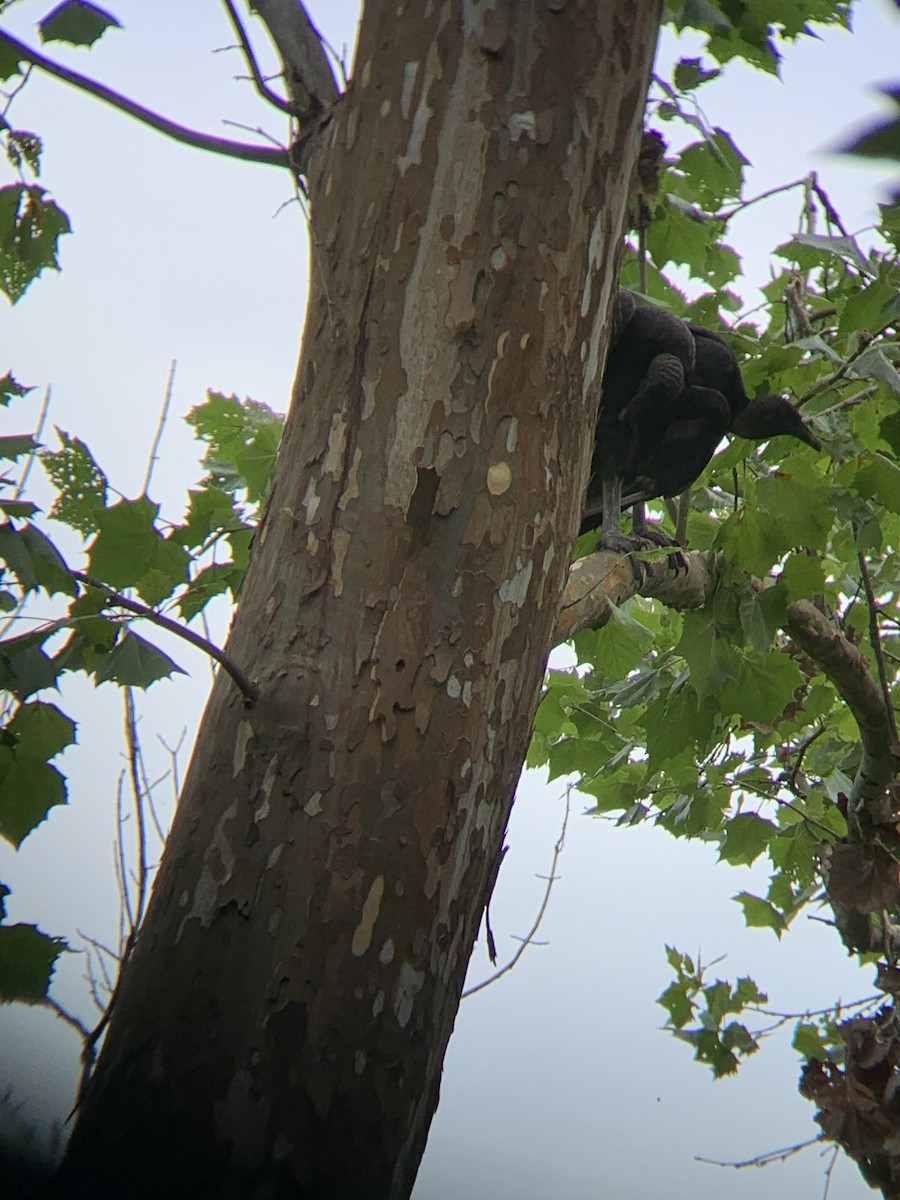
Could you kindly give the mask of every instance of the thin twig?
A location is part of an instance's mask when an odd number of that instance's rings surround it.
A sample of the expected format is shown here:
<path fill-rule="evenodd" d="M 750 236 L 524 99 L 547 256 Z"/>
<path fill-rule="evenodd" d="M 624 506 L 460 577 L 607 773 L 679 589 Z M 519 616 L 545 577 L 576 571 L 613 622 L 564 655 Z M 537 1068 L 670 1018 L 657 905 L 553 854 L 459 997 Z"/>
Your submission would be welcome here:
<path fill-rule="evenodd" d="M 183 144 L 229 157 L 280 167 L 291 167 L 291 155 L 287 148 L 274 149 L 236 142 L 190 129 L 170 120 L 100 83 L 66 67 L 48 58 L 5 31 L 0 30 L 0 43 L 9 46 L 19 58 L 31 63 L 50 75 L 95 97 L 170 138 Z"/>
<path fill-rule="evenodd" d="M 148 606 L 125 596 L 84 572 L 70 569 L 70 573 L 78 582 L 103 592 L 115 605 L 146 619 L 195 646 L 217 662 L 231 677 L 243 695 L 248 706 L 255 704 L 259 697 L 259 687 L 218 647 L 192 630 Z"/>
<path fill-rule="evenodd" d="M 870 641 L 875 658 L 888 722 L 895 746 L 900 747 L 895 714 L 892 700 L 890 684 L 888 679 L 878 623 L 878 610 L 865 555 L 859 551 L 858 559 L 863 587 L 865 591 L 868 609 Z"/>
<path fill-rule="evenodd" d="M 760 1154 L 750 1159 L 738 1161 L 717 1160 L 700 1156 L 694 1156 L 694 1161 L 716 1166 L 732 1168 L 738 1170 L 750 1167 L 764 1167 L 776 1162 L 783 1162 L 804 1150 L 827 1140 L 824 1134 L 820 1134 L 815 1137 L 785 1148 Z"/>
<path fill-rule="evenodd" d="M 293 111 L 291 104 L 269 88 L 261 72 L 252 47 L 246 32 L 238 14 L 231 0 L 221 0 L 225 9 L 237 38 L 256 90 L 262 98 L 283 112 L 291 115 Z"/>
<path fill-rule="evenodd" d="M 26 483 L 36 458 L 36 449 L 41 437 L 50 405 L 51 391 L 50 384 L 45 390 L 37 423 L 33 436 L 35 447 L 27 456 L 24 464 L 22 473 L 13 492 L 13 499 L 17 500 L 23 495 Z"/>
<path fill-rule="evenodd" d="M 149 455 L 145 477 L 140 496 L 147 497 L 154 467 L 157 461 L 160 444 L 170 411 L 177 360 L 171 359 L 164 398 Z"/>
<path fill-rule="evenodd" d="M 823 725 L 805 740 L 801 745 L 787 785 L 790 791 L 796 794 L 796 780 L 800 770 L 804 756 L 809 748 L 826 730 L 827 726 Z"/>
<path fill-rule="evenodd" d="M 712 215 L 713 220 L 726 222 L 748 207 L 775 195 L 789 191 L 806 184 L 805 178 L 771 188 L 747 200 L 743 200 L 730 210 L 723 210 Z"/>
<path fill-rule="evenodd" d="M 559 858 L 563 850 L 567 825 L 570 813 L 571 801 L 570 797 L 571 789 L 567 787 L 565 811 L 561 829 L 554 846 L 549 873 L 546 877 L 546 885 L 543 898 L 529 932 L 523 937 L 517 950 L 505 965 L 479 983 L 463 991 L 461 999 L 470 996 L 494 983 L 513 968 L 521 958 L 528 946 L 534 943 L 534 936 L 541 924 L 547 908 L 553 886 L 557 879 L 556 870 Z"/>
<path fill-rule="evenodd" d="M 134 907 L 133 933 L 135 934 L 143 918 L 146 901 L 148 876 L 144 806 L 144 791 L 141 781 L 142 766 L 136 719 L 133 691 L 132 687 L 124 687 L 123 691 L 124 707 L 124 728 L 136 823 L 137 891 Z"/>
<path fill-rule="evenodd" d="M 56 1016 L 78 1032 L 84 1040 L 91 1035 L 87 1027 L 81 1020 L 69 1012 L 56 1000 L 46 995 L 39 1003 L 41 1007 L 45 1007 L 54 1012 Z"/>

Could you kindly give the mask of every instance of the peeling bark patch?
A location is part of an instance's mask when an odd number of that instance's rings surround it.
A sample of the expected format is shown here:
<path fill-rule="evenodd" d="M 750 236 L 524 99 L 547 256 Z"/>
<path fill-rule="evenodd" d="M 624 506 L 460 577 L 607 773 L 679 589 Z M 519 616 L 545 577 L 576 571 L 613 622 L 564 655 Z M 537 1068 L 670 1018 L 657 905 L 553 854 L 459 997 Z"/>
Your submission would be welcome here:
<path fill-rule="evenodd" d="M 436 43 L 432 43 L 429 49 L 426 61 L 419 101 L 412 123 L 405 153 L 398 159 L 397 165 L 401 178 L 412 165 L 421 165 L 426 131 L 434 112 L 428 103 L 428 94 L 431 83 L 442 76 L 440 56 Z"/>
<path fill-rule="evenodd" d="M 389 938 L 383 944 L 378 956 L 380 964 L 387 965 L 393 961 L 395 950 L 393 939 Z"/>
<path fill-rule="evenodd" d="M 204 856 L 202 869 L 194 890 L 191 908 L 182 919 L 175 940 L 179 941 L 186 923 L 192 918 L 198 918 L 203 928 L 209 928 L 217 909 L 220 890 L 232 877 L 236 861 L 231 839 L 224 826 L 234 818 L 237 812 L 238 802 L 234 801 L 222 814 L 217 822 L 208 848 Z"/>
<path fill-rule="evenodd" d="M 279 757 L 276 753 L 269 762 L 260 789 L 261 799 L 254 812 L 254 821 L 258 823 L 270 815 L 270 799 L 277 775 L 279 764 Z"/>
<path fill-rule="evenodd" d="M 238 727 L 234 750 L 232 767 L 233 771 L 233 779 L 237 777 L 243 769 L 246 761 L 247 749 L 250 742 L 254 735 L 251 723 L 246 718 L 241 720 Z"/>
<path fill-rule="evenodd" d="M 501 495 L 508 490 L 512 482 L 512 472 L 506 461 L 490 465 L 487 474 L 487 487 L 491 494 L 495 496 Z"/>
<path fill-rule="evenodd" d="M 309 816 L 317 816 L 322 810 L 322 792 L 316 791 L 310 798 L 303 807 L 303 811 Z"/>
<path fill-rule="evenodd" d="M 360 957 L 367 952 L 371 944 L 374 925 L 380 910 L 381 902 L 384 890 L 384 876 L 379 874 L 373 882 L 364 903 L 360 921 L 353 934 L 351 945 L 351 953 L 356 957 Z"/>
<path fill-rule="evenodd" d="M 530 558 L 527 563 L 520 569 L 512 579 L 503 582 L 498 589 L 499 598 L 505 602 L 510 602 L 519 607 L 523 605 L 527 597 L 527 593 L 533 571 L 534 563 Z"/>
<path fill-rule="evenodd" d="M 334 532 L 333 551 L 333 580 L 334 594 L 337 598 L 342 595 L 344 583 L 343 578 L 343 567 L 350 543 L 350 533 L 346 530 L 339 529 Z"/>
<path fill-rule="evenodd" d="M 405 121 L 409 118 L 413 89 L 420 64 L 416 61 L 407 61 L 404 66 L 403 75 L 403 81 L 400 104 L 401 114 Z"/>
<path fill-rule="evenodd" d="M 511 139 L 515 142 L 524 136 L 532 140 L 537 140 L 537 120 L 534 111 L 524 111 L 510 114 L 508 121 L 508 127 Z"/>
<path fill-rule="evenodd" d="M 412 1014 L 415 997 L 423 986 L 425 979 L 425 972 L 414 969 L 409 963 L 403 963 L 400 967 L 398 980 L 395 991 L 393 1008 L 396 1019 L 401 1028 L 405 1028 L 409 1021 Z"/>

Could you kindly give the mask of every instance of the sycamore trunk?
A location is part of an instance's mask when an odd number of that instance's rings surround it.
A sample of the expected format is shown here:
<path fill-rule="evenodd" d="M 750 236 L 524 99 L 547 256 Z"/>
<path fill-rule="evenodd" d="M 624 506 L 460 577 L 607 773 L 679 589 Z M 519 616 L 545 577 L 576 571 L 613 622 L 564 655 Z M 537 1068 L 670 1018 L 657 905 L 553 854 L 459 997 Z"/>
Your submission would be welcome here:
<path fill-rule="evenodd" d="M 66 1169 L 93 1194 L 396 1200 L 409 1196 L 437 1101 L 442 1061 L 523 761 L 586 483 L 608 311 L 662 0 L 598 4 L 562 0 L 408 5 L 369 0 L 365 8 L 353 82 L 322 128 L 310 162 L 312 269 L 307 323 L 292 405 L 272 487 L 227 651 L 259 685 L 259 702 L 250 709 L 225 674 L 214 687 L 136 952 L 125 971 L 103 1051 L 79 1119 Z"/>

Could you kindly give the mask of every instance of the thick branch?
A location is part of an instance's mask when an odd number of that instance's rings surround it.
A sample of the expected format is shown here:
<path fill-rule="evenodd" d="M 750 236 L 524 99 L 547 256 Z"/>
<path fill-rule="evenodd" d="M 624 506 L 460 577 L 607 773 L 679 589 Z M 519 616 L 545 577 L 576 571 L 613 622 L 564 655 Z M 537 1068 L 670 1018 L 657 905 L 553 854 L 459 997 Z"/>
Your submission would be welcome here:
<path fill-rule="evenodd" d="M 87 574 L 71 569 L 70 574 L 79 582 L 102 592 L 117 606 L 149 621 L 190 643 L 217 661 L 230 676 L 243 695 L 248 706 L 255 704 L 259 695 L 259 688 L 219 647 L 192 630 L 150 607 L 123 595 Z"/>
<path fill-rule="evenodd" d="M 269 88 L 262 74 L 245 30 L 232 0 L 223 0 L 223 4 L 238 41 L 253 82 L 258 94 L 269 103 L 284 112 L 291 113 L 293 108 L 288 102 Z"/>
<path fill-rule="evenodd" d="M 226 156 L 282 167 L 291 167 L 291 158 L 287 149 L 240 143 L 196 131 L 175 123 L 98 82 L 51 60 L 4 31 L 0 31 L 0 44 L 6 44 L 14 50 L 19 59 L 33 64 L 48 74 L 101 100 L 174 140 L 193 147 Z"/>
<path fill-rule="evenodd" d="M 830 680 L 850 710 L 859 728 L 862 747 L 862 756 L 854 787 L 852 801 L 856 804 L 878 799 L 897 771 L 900 750 L 893 738 L 891 727 L 880 690 L 870 671 L 864 656 L 840 632 L 815 605 L 808 601 L 797 601 L 788 607 L 786 630 Z"/>
<path fill-rule="evenodd" d="M 712 593 L 715 583 L 714 565 L 705 551 L 681 552 L 682 567 L 675 568 L 665 559 L 635 562 L 634 568 L 628 556 L 600 550 L 579 560 L 571 566 L 552 644 L 559 645 L 584 628 L 600 628 L 610 620 L 612 605 L 618 606 L 635 594 L 659 599 L 670 607 L 680 609 L 700 607 Z"/>
<path fill-rule="evenodd" d="M 282 61 L 285 81 L 292 110 L 302 125 L 335 103 L 339 97 L 339 91 L 320 37 L 302 3 L 297 0 L 254 0 L 252 7 L 265 25 Z"/>

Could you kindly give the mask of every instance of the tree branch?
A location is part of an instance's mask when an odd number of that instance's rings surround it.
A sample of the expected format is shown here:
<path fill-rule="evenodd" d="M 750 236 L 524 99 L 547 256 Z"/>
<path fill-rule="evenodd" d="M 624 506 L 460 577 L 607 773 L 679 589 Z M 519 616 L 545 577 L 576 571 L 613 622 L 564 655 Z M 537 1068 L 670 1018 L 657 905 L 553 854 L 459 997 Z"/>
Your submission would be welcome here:
<path fill-rule="evenodd" d="M 255 704 L 259 697 L 259 687 L 218 647 L 192 630 L 148 606 L 125 596 L 85 573 L 70 569 L 70 573 L 78 582 L 101 591 L 117 606 L 148 620 L 171 633 L 187 641 L 218 662 L 231 677 L 243 695 L 248 706 Z"/>
<path fill-rule="evenodd" d="M 636 561 L 633 567 L 629 556 L 600 550 L 575 562 L 570 569 L 552 645 L 559 645 L 584 628 L 601 628 L 611 618 L 612 606 L 619 606 L 635 594 L 656 598 L 673 608 L 683 609 L 701 607 L 711 594 L 716 581 L 715 564 L 704 551 L 678 552 L 683 565 L 674 568 L 666 558 Z"/>
<path fill-rule="evenodd" d="M 853 790 L 852 803 L 858 805 L 879 799 L 897 771 L 900 749 L 894 739 L 881 692 L 869 669 L 866 659 L 810 600 L 795 601 L 788 608 L 785 630 L 809 656 L 828 678 L 852 713 L 860 732 L 862 755 Z"/>
<path fill-rule="evenodd" d="M 255 87 L 259 95 L 269 103 L 283 112 L 291 114 L 294 108 L 290 103 L 270 89 L 263 77 L 245 30 L 232 0 L 221 0 L 225 9 L 233 28 Z"/>
<path fill-rule="evenodd" d="M 245 144 L 199 132 L 178 124 L 129 99 L 100 83 L 49 59 L 5 31 L 0 30 L 0 43 L 10 46 L 20 59 L 30 63 L 52 76 L 101 100 L 172 139 L 193 147 L 226 156 L 281 167 L 291 167 L 291 154 L 287 149 Z"/>
<path fill-rule="evenodd" d="M 282 62 L 284 78 L 290 101 L 290 108 L 302 125 L 306 125 L 320 113 L 329 108 L 339 99 L 339 91 L 319 34 L 300 0 L 253 0 L 252 7 L 266 27 Z"/>

